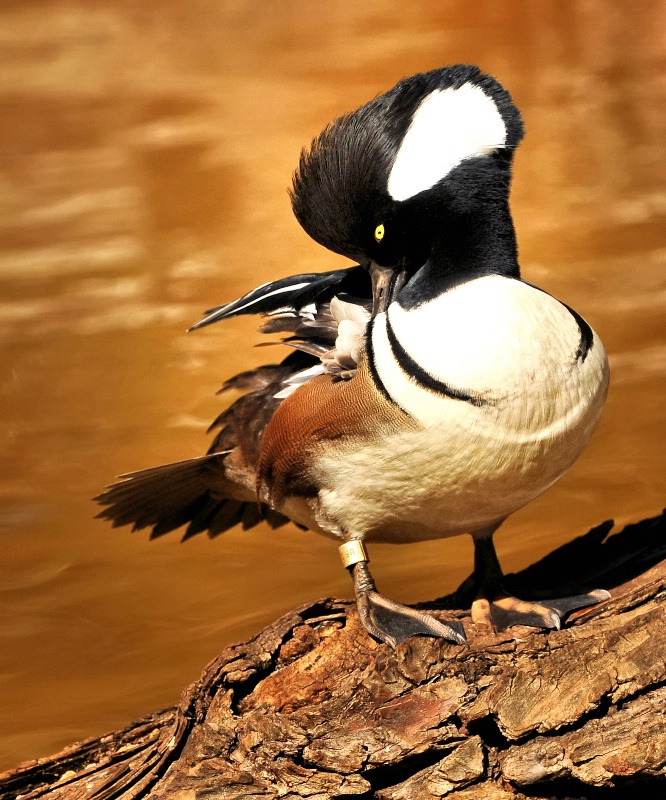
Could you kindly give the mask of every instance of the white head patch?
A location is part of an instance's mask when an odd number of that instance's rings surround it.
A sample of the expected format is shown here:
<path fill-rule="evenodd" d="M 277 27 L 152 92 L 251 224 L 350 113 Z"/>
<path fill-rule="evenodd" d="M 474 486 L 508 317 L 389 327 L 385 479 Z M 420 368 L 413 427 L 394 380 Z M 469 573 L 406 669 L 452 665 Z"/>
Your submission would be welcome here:
<path fill-rule="evenodd" d="M 431 92 L 421 103 L 415 112 L 410 126 L 399 149 L 388 180 L 388 191 L 393 199 L 401 201 L 413 196 L 433 186 L 465 159 L 489 154 L 505 145 L 507 132 L 505 124 L 493 100 L 476 85 L 467 83 L 457 89 L 448 88 Z"/>

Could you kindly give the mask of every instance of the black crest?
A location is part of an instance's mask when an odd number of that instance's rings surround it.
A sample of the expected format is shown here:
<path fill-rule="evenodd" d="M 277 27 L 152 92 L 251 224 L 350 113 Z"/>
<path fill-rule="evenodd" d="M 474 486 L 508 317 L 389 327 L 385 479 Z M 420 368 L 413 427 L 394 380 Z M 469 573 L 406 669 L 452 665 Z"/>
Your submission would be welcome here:
<path fill-rule="evenodd" d="M 294 178 L 291 194 L 293 209 L 298 221 L 311 237 L 330 250 L 361 261 L 375 256 L 373 234 L 376 226 L 394 218 L 399 210 L 400 203 L 391 198 L 387 190 L 388 178 L 399 147 L 410 125 L 415 112 L 425 97 L 435 90 L 460 87 L 467 83 L 475 84 L 494 101 L 505 123 L 507 136 L 502 158 L 506 160 L 522 139 L 523 129 L 519 111 L 513 104 L 507 91 L 493 78 L 482 73 L 477 66 L 454 65 L 404 79 L 391 89 L 355 111 L 341 117 L 332 123 L 313 141 L 309 150 L 303 150 Z"/>

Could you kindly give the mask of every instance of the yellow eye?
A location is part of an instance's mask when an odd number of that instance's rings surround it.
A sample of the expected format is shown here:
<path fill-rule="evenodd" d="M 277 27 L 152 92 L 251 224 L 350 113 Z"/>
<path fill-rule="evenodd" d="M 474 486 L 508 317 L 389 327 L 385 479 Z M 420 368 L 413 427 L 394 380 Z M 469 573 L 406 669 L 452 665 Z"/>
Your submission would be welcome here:
<path fill-rule="evenodd" d="M 374 232 L 374 237 L 377 242 L 381 242 L 383 240 L 385 233 L 385 229 L 383 224 L 379 224 L 376 228 Z"/>

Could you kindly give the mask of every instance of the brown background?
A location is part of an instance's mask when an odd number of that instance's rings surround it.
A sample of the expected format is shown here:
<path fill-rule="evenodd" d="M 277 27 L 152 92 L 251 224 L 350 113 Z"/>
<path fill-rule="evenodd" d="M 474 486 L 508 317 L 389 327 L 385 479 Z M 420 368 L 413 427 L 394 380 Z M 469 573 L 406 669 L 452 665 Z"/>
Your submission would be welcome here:
<path fill-rule="evenodd" d="M 212 396 L 224 378 L 265 358 L 268 350 L 252 350 L 255 322 L 244 319 L 188 335 L 183 331 L 204 310 L 273 277 L 343 265 L 309 240 L 293 220 L 285 190 L 301 147 L 330 119 L 361 104 L 408 74 L 458 61 L 476 62 L 507 85 L 524 114 L 528 134 L 517 157 L 513 198 L 524 275 L 579 310 L 600 333 L 612 358 L 613 380 L 605 417 L 583 457 L 559 484 L 508 522 L 497 539 L 504 566 L 517 569 L 608 516 L 624 522 L 657 513 L 664 503 L 666 254 L 664 174 L 666 16 L 662 2 L 445 0 L 213 1 L 138 3 L 118 0 L 6 0 L 0 8 L 0 527 L 0 767 L 50 752 L 72 740 L 105 731 L 176 700 L 180 691 L 226 643 L 250 635 L 283 611 L 317 596 L 351 593 L 333 543 L 295 530 L 232 532 L 213 543 L 201 537 L 181 546 L 176 535 L 154 542 L 95 520 L 91 496 L 118 473 L 204 452 L 206 426 L 227 400 Z M 464 538 L 405 547 L 375 546 L 375 574 L 384 593 L 406 602 L 450 592 L 470 569 L 471 545 Z"/>

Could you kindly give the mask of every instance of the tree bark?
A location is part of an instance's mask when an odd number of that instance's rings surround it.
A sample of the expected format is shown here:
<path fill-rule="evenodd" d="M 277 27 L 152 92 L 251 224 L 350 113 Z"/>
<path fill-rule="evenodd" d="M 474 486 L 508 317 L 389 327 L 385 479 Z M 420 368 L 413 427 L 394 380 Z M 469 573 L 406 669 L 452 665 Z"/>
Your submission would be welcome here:
<path fill-rule="evenodd" d="M 77 743 L 53 757 L 26 764 L 0 776 L 0 798 L 198 800 L 368 798 L 383 800 L 519 800 L 523 798 L 624 798 L 637 791 L 642 799 L 666 796 L 666 617 L 666 518 L 663 514 L 608 537 L 612 523 L 604 523 L 511 579 L 512 588 L 526 597 L 589 588 L 610 588 L 613 599 L 576 615 L 563 630 L 546 633 L 523 627 L 497 633 L 470 624 L 469 615 L 455 607 L 455 596 L 425 606 L 464 622 L 470 646 L 461 647 L 430 638 L 412 638 L 393 650 L 370 639 L 360 623 L 353 602 L 327 599 L 297 608 L 245 643 L 230 646 L 206 668 L 199 680 L 184 691 L 180 704 L 106 736 Z"/>

